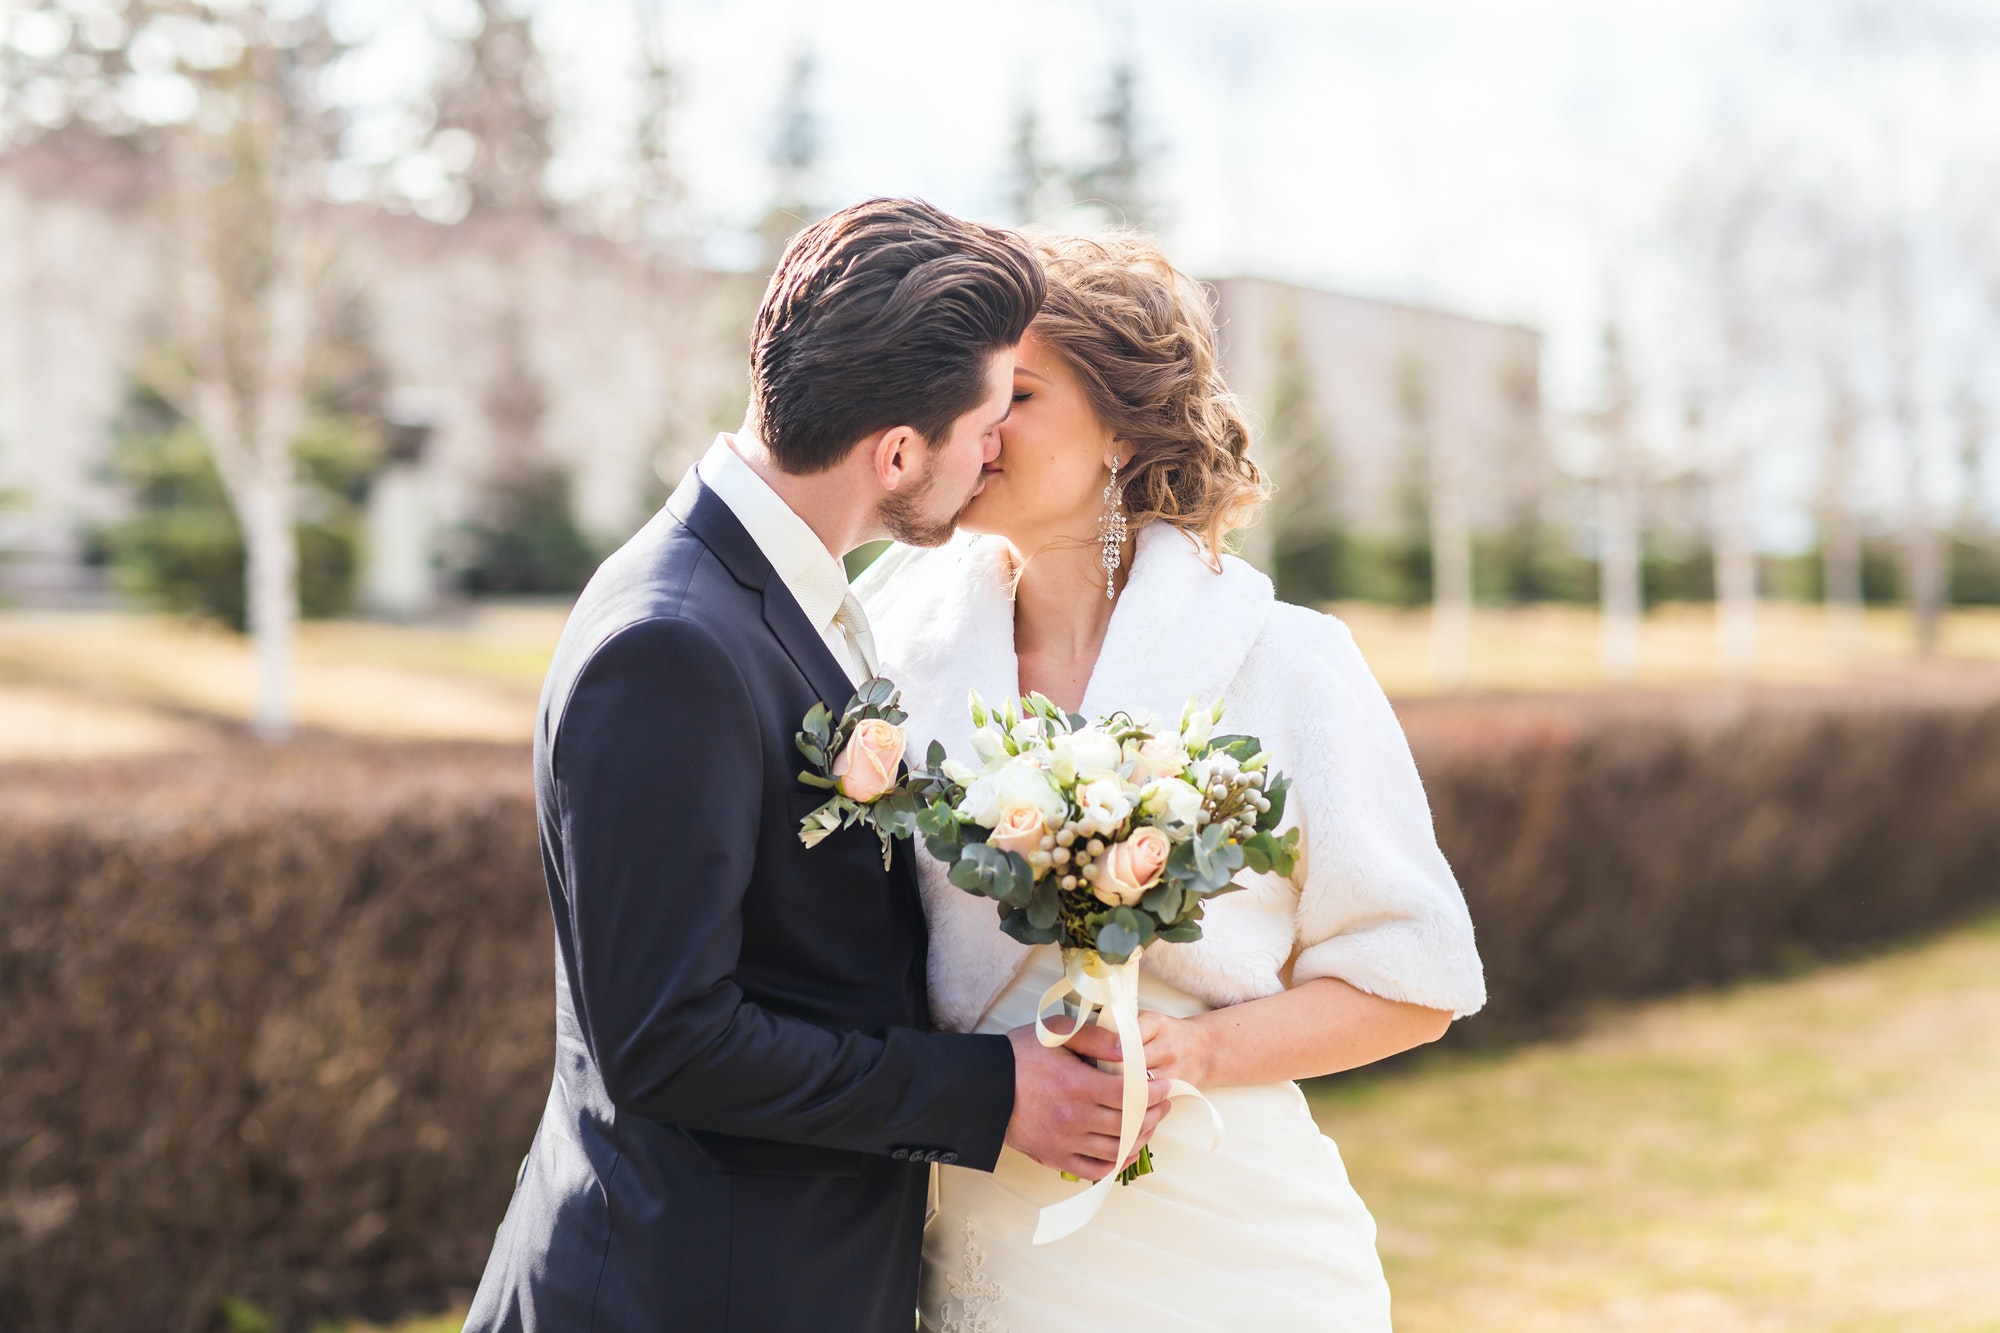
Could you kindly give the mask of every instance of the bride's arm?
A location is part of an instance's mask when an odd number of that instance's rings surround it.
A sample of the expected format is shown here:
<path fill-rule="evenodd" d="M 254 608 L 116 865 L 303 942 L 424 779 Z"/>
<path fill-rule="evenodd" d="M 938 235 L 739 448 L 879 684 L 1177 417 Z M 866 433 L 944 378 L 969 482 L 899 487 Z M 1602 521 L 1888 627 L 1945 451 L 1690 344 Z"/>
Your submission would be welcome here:
<path fill-rule="evenodd" d="M 1203 1088 L 1305 1079 L 1360 1067 L 1441 1037 L 1452 1020 L 1452 1012 L 1380 998 L 1331 977 L 1308 981 L 1282 993 L 1219 1009 L 1192 1019 L 1179 1019 L 1149 1012 L 1139 1015 L 1148 1072 L 1158 1079 L 1180 1078 Z M 1102 1037 L 1104 1051 L 1083 1051 L 1083 1038 L 1073 1039 L 1072 1047 L 1098 1058 L 1117 1059 L 1115 1035 L 1107 1029 L 1091 1029 L 1084 1035 Z"/>
<path fill-rule="evenodd" d="M 1452 1019 L 1482 1007 L 1485 987 L 1464 900 L 1435 839 L 1428 803 L 1399 723 L 1344 626 L 1331 618 L 1280 606 L 1256 648 L 1260 676 L 1231 690 L 1282 701 L 1289 724 L 1279 764 L 1294 775 L 1289 809 L 1304 835 L 1294 927 L 1293 987 L 1282 993 L 1225 1007 L 1193 1019 L 1142 1016 L 1149 1069 L 1212 1087 L 1302 1078 L 1358 1067 L 1440 1037 Z"/>
<path fill-rule="evenodd" d="M 1159 1017 L 1154 1033 L 1145 1033 L 1149 1057 L 1155 1043 L 1167 1059 L 1187 1058 L 1212 1087 L 1309 1078 L 1361 1067 L 1442 1037 L 1453 1019 L 1453 1012 L 1374 996 L 1337 978 L 1309 980 L 1281 994 L 1223 1008 L 1189 1021 Z"/>

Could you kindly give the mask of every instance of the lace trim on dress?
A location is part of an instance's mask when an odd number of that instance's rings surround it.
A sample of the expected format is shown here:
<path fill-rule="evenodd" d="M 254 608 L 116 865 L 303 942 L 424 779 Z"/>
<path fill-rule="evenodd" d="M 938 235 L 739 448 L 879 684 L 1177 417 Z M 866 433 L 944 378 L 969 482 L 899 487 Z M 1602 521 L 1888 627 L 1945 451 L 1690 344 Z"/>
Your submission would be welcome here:
<path fill-rule="evenodd" d="M 940 1311 L 939 1333 L 1005 1333 L 994 1320 L 993 1307 L 1004 1299 L 1005 1291 L 999 1283 L 984 1276 L 986 1257 L 979 1244 L 973 1222 L 968 1218 L 963 1222 L 961 1230 L 964 1237 L 963 1276 L 948 1273 L 945 1280 L 953 1298 L 946 1301 Z"/>

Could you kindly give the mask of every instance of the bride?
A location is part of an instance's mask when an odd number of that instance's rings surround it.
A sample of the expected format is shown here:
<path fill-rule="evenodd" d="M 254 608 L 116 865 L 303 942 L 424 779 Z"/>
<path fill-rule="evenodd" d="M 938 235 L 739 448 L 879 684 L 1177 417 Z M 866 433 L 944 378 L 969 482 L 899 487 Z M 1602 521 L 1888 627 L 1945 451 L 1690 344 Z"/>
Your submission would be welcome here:
<path fill-rule="evenodd" d="M 1211 1153 L 1206 1114 L 1168 1116 L 1152 1140 L 1156 1172 L 1118 1189 L 1084 1231 L 1052 1245 L 1031 1245 L 1038 1210 L 1081 1188 L 1009 1149 L 992 1173 L 943 1166 L 937 1215 L 926 1232 L 921 1328 L 937 1333 L 1064 1333 L 1081 1328 L 1388 1331 L 1391 1299 L 1374 1246 L 1376 1226 L 1293 1081 L 1358 1067 L 1430 1040 L 1485 1001 L 1482 973 L 1462 895 L 1434 840 L 1426 799 L 1401 729 L 1345 627 L 1335 618 L 1275 601 L 1269 580 L 1221 547 L 1262 496 L 1244 425 L 1220 375 L 1206 295 L 1142 239 L 1040 238 L 1050 297 L 1018 351 L 1012 415 L 957 540 L 931 552 L 896 547 L 859 580 L 887 675 L 902 687 L 914 754 L 936 738 L 955 759 L 970 760 L 967 689 L 997 700 L 1032 690 L 1090 718 L 1121 709 L 1177 718 L 1186 700 L 1227 697 L 1226 730 L 1256 735 L 1295 782 L 1290 802 L 1304 851 L 1291 877 L 1247 876 L 1248 889 L 1209 901 L 1202 939 L 1144 952 L 1141 1019 L 1148 1071 L 1201 1087 L 1226 1123 L 1224 1144 Z M 920 856 L 930 939 L 932 1010 L 946 1028 L 998 1033 L 1033 1021 L 1038 996 L 1063 970 L 1055 946 L 1026 947 L 1000 932 L 991 903 L 949 885 L 942 864 Z M 1072 1047 L 1098 1058 L 1116 1056 L 1116 1037 L 1091 1028 Z"/>

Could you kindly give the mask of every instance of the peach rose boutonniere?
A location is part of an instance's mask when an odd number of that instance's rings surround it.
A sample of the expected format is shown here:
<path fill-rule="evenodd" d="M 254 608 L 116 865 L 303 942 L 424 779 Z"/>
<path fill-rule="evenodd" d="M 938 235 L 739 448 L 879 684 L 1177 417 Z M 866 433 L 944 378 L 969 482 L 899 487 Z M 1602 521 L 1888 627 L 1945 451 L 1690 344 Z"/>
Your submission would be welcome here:
<path fill-rule="evenodd" d="M 799 781 L 833 795 L 801 821 L 800 839 L 809 849 L 842 829 L 864 824 L 879 835 L 885 870 L 890 866 L 894 839 L 915 835 L 918 802 L 908 787 L 902 764 L 906 742 L 898 689 L 887 678 L 875 677 L 864 681 L 837 718 L 824 703 L 816 704 L 805 717 L 794 742 L 816 771 L 800 771 Z"/>

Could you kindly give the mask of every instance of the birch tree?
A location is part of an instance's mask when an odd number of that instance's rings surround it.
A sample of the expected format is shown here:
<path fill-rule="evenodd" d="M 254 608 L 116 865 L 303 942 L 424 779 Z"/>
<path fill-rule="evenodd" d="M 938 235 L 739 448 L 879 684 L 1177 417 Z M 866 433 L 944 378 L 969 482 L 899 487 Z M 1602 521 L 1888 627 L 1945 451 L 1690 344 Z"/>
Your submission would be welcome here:
<path fill-rule="evenodd" d="M 1641 605 L 1641 497 L 1644 469 L 1633 426 L 1634 391 L 1621 329 L 1615 318 L 1606 320 L 1602 338 L 1602 374 L 1601 405 L 1591 420 L 1600 436 L 1602 467 L 1598 499 L 1600 606 L 1600 661 L 1606 677 L 1621 682 L 1632 680 L 1639 666 Z"/>
<path fill-rule="evenodd" d="M 294 661 L 299 609 L 294 447 L 307 418 L 307 364 L 319 328 L 322 291 L 337 241 L 315 190 L 332 147 L 334 129 L 319 104 L 316 83 L 334 49 L 319 14 L 296 20 L 278 19 L 262 6 L 228 13 L 192 7 L 164 16 L 202 25 L 206 32 L 177 47 L 177 69 L 196 88 L 196 112 L 167 133 L 167 175 L 177 283 L 175 321 L 186 374 L 162 376 L 162 387 L 204 435 L 246 545 L 247 621 L 257 667 L 253 728 L 265 739 L 284 739 L 294 728 Z"/>
<path fill-rule="evenodd" d="M 338 55 L 321 4 L 286 7 L 227 0 L 130 0 L 89 10 L 48 2 L 23 6 L 16 17 L 37 34 L 31 68 L 17 72 L 39 91 L 38 132 L 115 142 L 159 164 L 155 179 L 163 197 L 173 350 L 153 377 L 155 388 L 200 429 L 242 534 L 246 553 L 246 600 L 258 673 L 252 725 L 260 737 L 283 738 L 293 727 L 292 678 L 298 609 L 293 447 L 306 421 L 308 364 L 319 329 L 322 286 L 335 249 L 334 220 L 317 195 L 340 130 L 336 113 L 322 98 L 322 78 Z"/>

